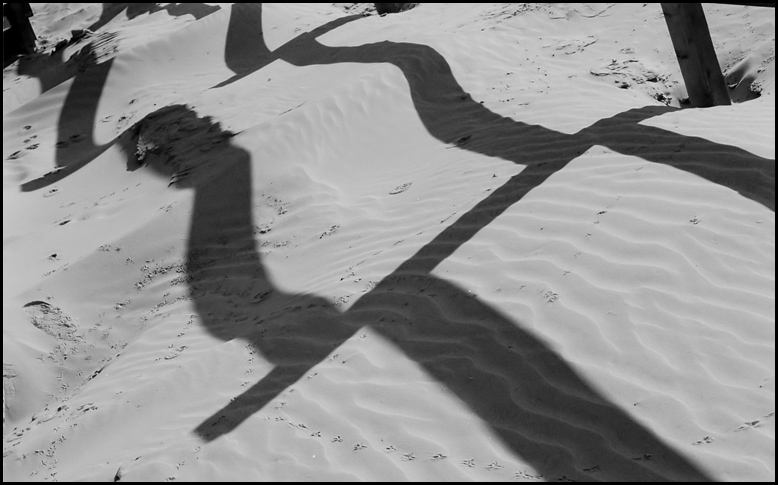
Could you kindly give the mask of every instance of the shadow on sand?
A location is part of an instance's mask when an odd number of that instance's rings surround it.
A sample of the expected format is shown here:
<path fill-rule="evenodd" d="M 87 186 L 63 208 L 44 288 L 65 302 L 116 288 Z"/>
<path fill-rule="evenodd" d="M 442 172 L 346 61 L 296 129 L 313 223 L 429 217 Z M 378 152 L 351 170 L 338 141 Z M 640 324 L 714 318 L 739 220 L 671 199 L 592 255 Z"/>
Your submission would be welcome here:
<path fill-rule="evenodd" d="M 190 15 L 199 20 L 221 9 L 220 7 L 203 4 L 188 3 L 168 4 L 164 7 L 153 3 L 111 3 L 103 5 L 100 18 L 86 29 L 96 35 L 90 38 L 90 43 L 80 51 L 68 59 L 64 59 L 65 47 L 59 48 L 52 51 L 35 53 L 19 57 L 18 61 L 17 74 L 38 79 L 41 94 L 64 82 L 79 73 L 84 72 L 87 68 L 101 62 L 95 56 L 95 51 L 101 50 L 101 45 L 116 38 L 116 32 L 99 32 L 103 27 L 121 13 L 126 12 L 127 19 L 132 19 L 144 14 L 152 14 L 163 10 L 174 17 Z M 76 40 L 72 37 L 68 43 L 72 43 Z"/>
<path fill-rule="evenodd" d="M 144 14 L 152 14 L 161 11 L 166 11 L 169 15 L 174 16 L 192 15 L 197 20 L 209 15 L 221 9 L 220 7 L 199 3 L 171 3 L 164 6 L 157 3 L 104 3 L 100 18 L 94 23 L 87 28 L 94 32 L 98 31 L 112 20 L 124 12 L 129 20 L 131 20 Z"/>
<path fill-rule="evenodd" d="M 64 50 L 60 49 L 50 54 L 35 54 L 19 58 L 18 74 L 39 78 L 42 94 L 72 77 L 73 81 L 62 107 L 58 122 L 58 137 L 54 170 L 42 177 L 23 184 L 22 191 L 31 191 L 41 189 L 59 181 L 82 168 L 116 143 L 122 143 L 126 140 L 120 137 L 102 145 L 94 145 L 93 136 L 97 110 L 107 78 L 112 68 L 118 43 L 115 32 L 103 32 L 96 35 L 66 62 L 63 58 Z M 204 4 L 168 4 L 163 7 L 158 4 L 148 3 L 136 4 L 105 4 L 100 19 L 88 29 L 95 31 L 101 28 L 126 9 L 127 16 L 131 19 L 143 14 L 165 11 L 172 16 L 192 15 L 198 20 L 217 11 L 221 8 Z"/>
<path fill-rule="evenodd" d="M 187 126 L 171 149 L 149 157 L 148 165 L 164 176 L 171 176 L 176 186 L 195 189 L 194 209 L 189 233 L 186 264 L 192 300 L 208 331 L 221 340 L 246 339 L 276 367 L 258 383 L 200 424 L 195 431 L 207 442 L 229 433 L 292 385 L 363 327 L 370 326 L 452 391 L 493 429 L 505 444 L 548 478 L 593 479 L 580 466 L 600 466 L 599 479 L 710 481 L 710 477 L 592 388 L 559 356 L 517 322 L 469 296 L 459 288 L 430 274 L 434 268 L 512 205 L 595 144 L 620 152 L 687 171 L 729 188 L 774 210 L 774 162 L 734 147 L 638 124 L 673 108 L 647 107 L 624 112 L 571 135 L 503 118 L 474 101 L 458 85 L 446 61 L 431 47 L 416 44 L 383 42 L 355 47 L 326 47 L 317 42 L 315 37 L 360 17 L 343 17 L 298 37 L 271 53 L 261 35 L 261 5 L 236 3 L 233 7 L 225 58 L 236 75 L 216 87 L 225 86 L 256 71 L 277 58 L 300 67 L 343 62 L 390 63 L 400 68 L 408 81 L 413 101 L 426 129 L 443 143 L 451 144 L 466 135 L 471 137 L 460 148 L 525 165 L 524 169 L 448 227 L 343 313 L 319 296 L 283 293 L 270 282 L 258 251 L 252 211 L 252 162 L 248 153 L 228 143 L 231 135 L 207 118 L 201 118 L 183 106 L 169 106 L 149 115 L 138 125 Z M 202 132 L 222 138 L 206 160 L 195 150 Z"/>
<path fill-rule="evenodd" d="M 640 480 L 706 480 L 706 475 L 586 384 L 564 360 L 518 324 L 451 284 L 430 274 L 431 270 L 514 203 L 558 169 L 553 163 L 528 167 L 455 222 L 343 313 L 325 299 L 311 295 L 285 293 L 272 285 L 262 262 L 254 232 L 250 154 L 229 144 L 230 134 L 222 132 L 219 126 L 180 105 L 166 107 L 146 117 L 140 124 L 142 132 L 149 127 L 174 127 L 176 142 L 159 144 L 146 164 L 181 188 L 195 189 L 194 208 L 188 241 L 186 266 L 191 298 L 208 331 L 221 340 L 245 339 L 275 366 L 271 372 L 200 425 L 196 431 L 207 442 L 227 434 L 307 374 L 358 331 L 369 325 L 451 390 L 497 432 L 504 442 L 544 476 L 587 477 L 573 462 L 601 467 L 601 478 Z M 204 160 L 198 147 L 208 133 L 216 135 L 218 145 Z"/>

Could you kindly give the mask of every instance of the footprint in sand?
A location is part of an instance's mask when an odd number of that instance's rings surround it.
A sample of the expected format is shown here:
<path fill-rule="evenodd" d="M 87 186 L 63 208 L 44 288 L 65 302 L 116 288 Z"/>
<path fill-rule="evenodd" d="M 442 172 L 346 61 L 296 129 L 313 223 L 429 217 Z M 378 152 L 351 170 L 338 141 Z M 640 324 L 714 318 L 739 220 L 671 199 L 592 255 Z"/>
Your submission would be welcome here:
<path fill-rule="evenodd" d="M 412 183 L 410 181 L 409 183 L 405 183 L 399 186 L 398 186 L 388 193 L 391 195 L 396 195 L 402 193 L 406 191 L 411 187 Z"/>
<path fill-rule="evenodd" d="M 735 428 L 734 432 L 738 432 L 753 428 L 759 427 L 761 423 L 761 420 L 753 420 L 755 421 L 746 422 L 742 425 L 736 428 Z"/>
<path fill-rule="evenodd" d="M 692 443 L 692 445 L 699 446 L 697 445 L 709 444 L 713 442 L 714 438 L 710 436 L 707 436 L 703 438 Z"/>
<path fill-rule="evenodd" d="M 184 345 L 179 347 L 174 350 L 172 350 L 166 355 L 162 358 L 157 358 L 156 361 L 163 360 L 172 360 L 178 357 L 182 352 L 188 348 L 188 347 Z"/>
<path fill-rule="evenodd" d="M 537 475 L 531 474 L 526 471 L 520 471 L 522 472 L 517 472 L 513 474 L 513 479 L 535 480 L 539 480 L 543 477 L 542 473 Z"/>
<path fill-rule="evenodd" d="M 472 135 L 467 135 L 459 138 L 454 142 L 454 146 L 458 147 L 463 145 L 469 141 L 472 137 Z"/>
<path fill-rule="evenodd" d="M 562 476 L 557 478 L 556 481 L 561 482 L 574 482 L 577 480 L 571 479 L 569 478 L 564 475 Z"/>
<path fill-rule="evenodd" d="M 76 339 L 75 333 L 77 329 L 71 318 L 60 309 L 43 301 L 33 301 L 24 305 L 24 309 L 28 315 L 33 326 L 41 330 L 51 336 L 61 340 L 72 340 Z"/>
<path fill-rule="evenodd" d="M 332 225 L 330 228 L 320 235 L 319 239 L 321 239 L 325 237 L 326 236 L 330 236 L 336 232 L 341 227 L 338 225 Z"/>

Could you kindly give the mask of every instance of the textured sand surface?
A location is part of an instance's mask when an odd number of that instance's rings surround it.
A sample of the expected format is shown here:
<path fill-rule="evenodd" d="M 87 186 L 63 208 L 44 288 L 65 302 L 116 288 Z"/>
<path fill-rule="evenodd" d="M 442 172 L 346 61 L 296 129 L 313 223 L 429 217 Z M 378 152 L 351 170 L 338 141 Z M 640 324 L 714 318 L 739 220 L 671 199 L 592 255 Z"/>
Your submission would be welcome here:
<path fill-rule="evenodd" d="M 775 480 L 775 58 L 774 9 L 717 5 L 705 7 L 717 53 L 737 104 L 705 109 L 680 109 L 685 92 L 659 4 L 423 4 L 400 14 L 377 16 L 367 4 L 172 4 L 165 7 L 35 4 L 33 22 L 43 53 L 8 65 L 3 74 L 3 296 L 4 480 L 398 480 L 560 481 L 564 480 Z M 86 27 L 95 33 L 55 51 L 55 43 Z"/>

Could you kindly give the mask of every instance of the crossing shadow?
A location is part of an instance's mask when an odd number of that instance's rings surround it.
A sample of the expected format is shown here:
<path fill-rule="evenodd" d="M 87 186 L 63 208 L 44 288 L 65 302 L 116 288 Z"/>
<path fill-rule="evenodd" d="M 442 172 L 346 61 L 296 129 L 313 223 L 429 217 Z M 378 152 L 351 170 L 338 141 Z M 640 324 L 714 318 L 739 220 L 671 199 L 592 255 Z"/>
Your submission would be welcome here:
<path fill-rule="evenodd" d="M 267 376 L 200 424 L 195 431 L 207 442 L 226 435 L 301 378 L 359 330 L 369 325 L 442 383 L 486 422 L 510 449 L 547 477 L 593 479 L 572 463 L 577 462 L 600 467 L 601 477 L 610 480 L 711 480 L 702 471 L 586 383 L 567 362 L 512 319 L 431 273 L 439 264 L 524 196 L 595 144 L 688 172 L 734 190 L 774 211 L 774 162 L 738 148 L 642 125 L 643 121 L 673 109 L 657 106 L 634 109 L 600 121 L 572 135 L 502 117 L 474 101 L 456 81 L 446 60 L 430 47 L 419 44 L 384 42 L 353 47 L 329 47 L 316 42 L 317 37 L 360 17 L 343 17 L 302 35 L 272 52 L 265 45 L 261 30 L 261 4 L 237 4 L 233 7 L 225 59 L 236 75 L 214 88 L 222 87 L 254 73 L 277 58 L 299 67 L 346 62 L 394 64 L 406 75 L 413 103 L 426 129 L 441 142 L 522 165 L 524 169 L 458 219 L 343 313 L 319 296 L 287 293 L 273 286 L 262 262 L 254 232 L 251 195 L 252 161 L 248 153 L 229 143 L 230 135 L 208 119 L 202 119 L 182 105 L 165 108 L 146 117 L 142 124 L 191 127 L 164 156 L 150 158 L 147 165 L 180 187 L 194 188 L 195 198 L 187 250 L 187 275 L 194 304 L 209 333 L 222 340 L 245 339 L 276 366 Z M 207 158 L 186 155 L 199 144 L 202 132 L 224 136 Z M 400 312 L 403 318 L 387 318 Z"/>
<path fill-rule="evenodd" d="M 503 442 L 545 476 L 588 477 L 571 464 L 575 461 L 599 467 L 603 477 L 637 480 L 706 480 L 706 475 L 587 384 L 560 356 L 514 321 L 454 285 L 431 275 L 431 271 L 461 245 L 564 165 L 551 163 L 528 167 L 470 210 L 343 313 L 327 300 L 314 295 L 285 293 L 271 283 L 257 247 L 252 210 L 252 163 L 248 153 L 228 143 L 231 135 L 207 118 L 200 118 L 182 105 L 160 109 L 140 122 L 142 134 L 149 125 L 175 131 L 175 142 L 161 142 L 146 164 L 178 187 L 195 189 L 194 206 L 188 239 L 186 267 L 191 299 L 209 333 L 222 340 L 244 339 L 276 367 L 267 375 L 200 425 L 195 432 L 208 442 L 227 434 L 307 374 L 360 329 L 372 328 L 451 390 L 496 432 Z M 206 136 L 224 139 L 203 158 L 199 148 Z"/>
<path fill-rule="evenodd" d="M 216 86 L 222 87 L 247 76 L 278 59 L 299 67 L 345 63 L 384 63 L 393 65 L 400 69 L 408 83 L 413 104 L 428 132 L 443 143 L 456 145 L 463 137 L 470 137 L 463 149 L 525 165 L 546 163 L 550 160 L 569 160 L 595 145 L 601 145 L 617 152 L 680 169 L 736 191 L 774 211 L 775 159 L 766 159 L 734 146 L 715 143 L 700 137 L 684 136 L 662 129 L 637 124 L 649 111 L 654 117 L 677 109 L 665 106 L 654 106 L 631 111 L 599 122 L 573 135 L 566 136 L 538 125 L 531 125 L 500 116 L 474 100 L 457 82 L 448 63 L 437 51 L 426 45 L 386 41 L 350 47 L 330 47 L 317 42 L 316 38 L 363 16 L 346 16 L 332 21 L 299 36 L 271 52 L 262 37 L 262 4 L 236 4 L 232 11 L 225 56 L 228 66 L 234 66 L 236 75 Z M 529 145 L 541 144 L 544 148 L 542 160 L 538 160 L 536 152 L 527 149 Z M 526 143 L 505 143 L 520 138 Z"/>

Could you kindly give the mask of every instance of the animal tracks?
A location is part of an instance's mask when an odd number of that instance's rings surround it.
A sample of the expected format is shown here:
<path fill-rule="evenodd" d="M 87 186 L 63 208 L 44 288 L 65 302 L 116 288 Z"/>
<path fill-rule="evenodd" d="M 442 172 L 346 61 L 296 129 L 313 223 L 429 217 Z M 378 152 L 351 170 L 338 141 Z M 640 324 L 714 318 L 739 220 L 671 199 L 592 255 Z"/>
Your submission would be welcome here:
<path fill-rule="evenodd" d="M 653 459 L 653 455 L 649 454 L 644 454 L 640 457 L 637 457 L 633 458 L 633 461 L 650 461 Z"/>
<path fill-rule="evenodd" d="M 188 348 L 186 345 L 181 346 L 173 350 L 172 347 L 172 343 L 169 349 L 171 349 L 169 353 L 162 358 L 158 358 L 156 359 L 157 361 L 162 360 L 171 360 L 177 358 L 184 350 Z"/>
<path fill-rule="evenodd" d="M 321 239 L 327 236 L 330 236 L 337 232 L 340 227 L 339 225 L 332 225 L 329 229 L 322 233 L 319 237 L 319 239 Z"/>
<path fill-rule="evenodd" d="M 388 193 L 390 194 L 388 195 L 397 195 L 406 191 L 412 186 L 412 182 L 408 182 L 410 183 L 405 183 L 396 187 Z"/>
<path fill-rule="evenodd" d="M 760 419 L 755 420 L 746 422 L 734 429 L 734 432 L 739 432 L 754 428 L 760 427 L 764 420 L 769 419 L 774 417 L 774 411 L 765 415 Z"/>
<path fill-rule="evenodd" d="M 747 431 L 754 428 L 758 428 L 762 426 L 766 420 L 774 418 L 775 412 L 771 412 L 764 415 L 759 419 L 745 422 L 731 430 L 736 433 Z M 694 446 L 706 445 L 711 444 L 715 441 L 715 437 L 711 436 L 706 436 L 691 443 Z"/>
<path fill-rule="evenodd" d="M 526 480 L 539 480 L 543 478 L 543 474 L 532 474 L 525 470 L 525 471 L 518 472 L 514 473 L 513 478 L 512 476 L 513 479 Z"/>
<path fill-rule="evenodd" d="M 703 438 L 692 443 L 692 445 L 696 445 L 694 446 L 700 445 L 709 444 L 713 442 L 714 438 L 710 436 L 707 436 Z"/>
<path fill-rule="evenodd" d="M 370 453 L 374 450 L 381 452 L 392 459 L 399 466 L 438 466 L 451 458 L 443 450 L 435 451 L 416 450 L 405 447 L 384 442 L 380 447 L 372 446 L 365 436 L 333 435 L 321 430 L 289 420 L 290 416 L 276 416 L 274 420 L 273 416 L 267 416 L 266 420 L 271 423 L 282 424 L 291 432 L 298 432 L 303 431 L 308 439 L 323 440 L 340 453 Z M 450 464 L 455 467 L 458 462 L 462 467 L 469 468 L 476 474 L 497 474 L 507 473 L 505 464 L 493 460 L 487 464 L 483 464 L 488 460 L 477 460 L 477 458 L 466 458 Z M 526 471 L 513 473 L 512 479 L 535 480 L 540 480 L 543 476 Z M 276 408 L 279 411 L 287 405 L 287 401 L 277 403 Z M 599 471 L 599 465 L 585 471 L 593 472 Z M 510 479 L 511 475 L 505 474 L 504 480 Z M 338 448 L 344 444 L 348 446 Z"/>

